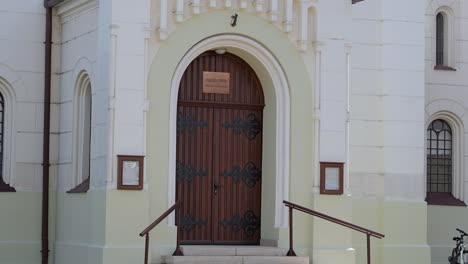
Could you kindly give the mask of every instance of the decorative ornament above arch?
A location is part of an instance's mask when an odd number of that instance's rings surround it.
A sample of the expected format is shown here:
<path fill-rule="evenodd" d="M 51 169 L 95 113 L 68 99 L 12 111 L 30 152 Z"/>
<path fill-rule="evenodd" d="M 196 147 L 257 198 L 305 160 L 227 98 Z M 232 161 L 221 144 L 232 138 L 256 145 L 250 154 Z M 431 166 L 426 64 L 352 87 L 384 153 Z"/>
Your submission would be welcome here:
<path fill-rule="evenodd" d="M 72 80 L 74 80 L 75 90 L 76 88 L 76 84 L 80 77 L 82 77 L 83 73 L 86 73 L 90 82 L 93 84 L 96 83 L 95 77 L 94 74 L 94 68 L 92 62 L 86 57 L 81 57 L 76 63 L 73 72 L 72 76 L 73 76 Z"/>
<path fill-rule="evenodd" d="M 440 9 L 448 10 L 452 10 L 452 14 L 459 15 L 454 13 L 454 11 L 458 10 L 458 1 L 450 0 L 431 0 L 426 9 L 426 15 L 431 15 L 435 16 Z"/>
<path fill-rule="evenodd" d="M 245 57 L 247 53 L 260 64 L 268 74 L 273 86 L 275 96 L 276 110 L 276 155 L 275 159 L 276 169 L 275 181 L 276 186 L 275 203 L 275 227 L 286 228 L 288 223 L 287 211 L 282 204 L 283 200 L 288 200 L 289 196 L 289 176 L 290 146 L 290 103 L 289 84 L 285 74 L 281 66 L 274 56 L 263 46 L 259 43 L 247 37 L 230 34 L 224 34 L 207 38 L 201 41 L 191 48 L 180 61 L 174 73 L 171 84 L 170 98 L 169 155 L 168 206 L 172 206 L 175 202 L 176 182 L 175 176 L 176 172 L 176 131 L 177 109 L 178 93 L 179 85 L 185 70 L 194 59 L 204 52 L 218 48 L 226 48 L 234 53 L 237 50 L 244 54 L 235 54 L 241 57 Z M 174 224 L 174 218 L 171 216 L 168 223 Z"/>
<path fill-rule="evenodd" d="M 242 15 L 248 14 L 256 16 L 264 19 L 274 26 L 286 33 L 300 51 L 306 51 L 309 46 L 317 41 L 316 35 L 318 22 L 317 13 L 319 0 L 313 0 L 302 1 L 286 0 L 282 1 L 274 0 L 217 0 L 211 0 L 208 5 L 202 5 L 200 0 L 196 1 L 172 0 L 161 0 L 156 9 L 158 13 L 154 17 L 158 17 L 157 26 L 159 34 L 159 39 L 163 41 L 170 37 L 171 33 L 177 29 L 178 25 L 187 21 L 196 16 L 202 16 L 217 11 L 229 11 L 233 13 L 227 16 L 226 24 L 231 22 L 231 15 L 236 15 L 237 25 L 242 25 Z M 309 28 L 314 26 L 314 29 Z"/>
<path fill-rule="evenodd" d="M 463 105 L 455 101 L 446 99 L 442 99 L 440 100 L 436 100 L 429 103 L 425 106 L 426 117 L 425 117 L 427 126 L 431 121 L 436 113 L 445 112 L 455 116 L 459 119 L 462 124 L 464 123 L 468 124 L 468 114 Z"/>

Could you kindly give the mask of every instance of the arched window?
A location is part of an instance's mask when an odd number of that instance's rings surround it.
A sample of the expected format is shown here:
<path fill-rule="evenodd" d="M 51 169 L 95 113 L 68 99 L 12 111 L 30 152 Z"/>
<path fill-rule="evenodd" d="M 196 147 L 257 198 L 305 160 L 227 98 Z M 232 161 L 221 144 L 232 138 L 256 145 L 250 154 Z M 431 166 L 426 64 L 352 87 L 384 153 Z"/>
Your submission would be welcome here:
<path fill-rule="evenodd" d="M 456 52 L 455 43 L 454 30 L 456 22 L 455 15 L 454 11 L 450 7 L 446 6 L 440 6 L 435 13 L 434 29 L 432 34 L 435 36 L 435 64 L 434 69 L 439 70 L 456 71 L 455 66 L 455 50 Z"/>
<path fill-rule="evenodd" d="M 453 133 L 452 127 L 444 119 L 436 119 L 427 127 L 427 165 L 426 169 L 427 175 L 426 188 L 427 192 L 426 197 L 427 204 L 440 205 L 465 205 L 464 202 L 455 198 L 454 193 L 457 186 L 460 185 L 460 179 L 453 177 L 459 174 L 459 173 L 454 165 L 458 157 L 455 156 L 458 151 L 456 151 L 457 147 L 453 145 L 455 135 Z"/>
<path fill-rule="evenodd" d="M 74 133 L 73 162 L 74 174 L 73 178 L 74 188 L 67 192 L 72 193 L 80 193 L 87 192 L 89 188 L 91 169 L 91 130 L 92 108 L 92 104 L 91 83 L 87 74 L 83 73 L 79 77 L 74 99 L 74 118 L 73 135 Z"/>
<path fill-rule="evenodd" d="M 5 127 L 4 129 L 5 119 L 5 103 L 3 95 L 0 92 L 0 192 L 13 192 L 16 190 L 15 189 L 6 184 L 3 178 L 4 166 L 4 135 Z"/>
<path fill-rule="evenodd" d="M 442 12 L 439 12 L 436 17 L 436 65 L 439 66 L 446 65 L 444 55 L 445 51 L 446 43 L 445 44 L 447 38 L 446 35 L 447 33 L 445 29 L 445 24 L 446 24 L 444 16 Z"/>
<path fill-rule="evenodd" d="M 437 119 L 430 124 L 427 130 L 427 192 L 442 193 L 452 193 L 452 130 L 448 123 L 441 119 Z"/>

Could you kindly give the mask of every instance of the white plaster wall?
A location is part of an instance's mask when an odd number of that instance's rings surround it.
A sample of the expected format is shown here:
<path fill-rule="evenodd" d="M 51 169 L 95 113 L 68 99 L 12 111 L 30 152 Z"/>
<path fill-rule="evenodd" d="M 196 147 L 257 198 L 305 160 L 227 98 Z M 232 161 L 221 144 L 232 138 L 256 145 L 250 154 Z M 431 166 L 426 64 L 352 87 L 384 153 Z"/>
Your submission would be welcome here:
<path fill-rule="evenodd" d="M 421 138 L 421 134 L 424 130 L 424 23 L 424 8 L 425 4 L 423 0 L 407 2 L 402 0 L 400 1 L 383 1 L 382 14 L 384 20 L 382 25 L 383 63 L 384 72 L 383 81 L 383 115 L 385 193 L 387 199 L 421 201 L 425 198 L 424 188 L 421 183 L 424 179 L 424 138 Z M 403 80 L 399 83 L 394 83 L 394 80 Z M 397 8 L 401 5 L 405 5 L 405 8 Z"/>
<path fill-rule="evenodd" d="M 351 20 L 351 2 L 333 1 L 322 1 L 317 8 L 318 12 L 317 25 L 317 44 L 316 49 L 320 54 L 320 82 L 319 86 L 320 92 L 320 143 L 320 162 L 342 162 L 346 163 L 346 131 L 347 109 L 347 88 L 348 82 L 347 63 L 347 54 L 349 53 L 350 37 L 349 31 L 351 28 L 349 21 Z M 305 64 L 315 64 L 312 59 Z"/>
<path fill-rule="evenodd" d="M 426 114 L 429 119 L 431 114 L 442 111 L 447 111 L 452 113 L 456 116 L 463 122 L 465 138 L 465 143 L 468 138 L 468 120 L 466 114 L 468 107 L 468 29 L 468 2 L 464 1 L 432 1 L 428 0 L 426 10 L 426 83 L 426 105 L 427 109 Z M 454 66 L 456 71 L 450 71 L 434 70 L 435 62 L 435 12 L 439 7 L 444 5 L 453 9 L 455 14 L 454 21 L 455 34 L 454 38 L 455 58 L 456 58 Z M 468 163 L 468 146 L 464 145 L 465 164 Z"/>
<path fill-rule="evenodd" d="M 60 19 L 58 28 L 61 32 L 60 46 L 61 50 L 60 73 L 60 85 L 61 89 L 60 100 L 60 129 L 58 133 L 60 137 L 59 190 L 63 192 L 75 187 L 72 180 L 73 144 L 73 96 L 79 74 L 84 71 L 89 75 L 91 81 L 92 101 L 91 170 L 91 189 L 106 189 L 110 177 L 108 176 L 110 135 L 109 130 L 109 110 L 114 106 L 110 100 L 109 87 L 112 82 L 109 68 L 111 53 L 110 41 L 112 28 L 110 24 L 110 2 L 93 0 L 66 1 L 55 9 Z M 99 8 L 103 5 L 107 5 L 108 9 Z"/>
<path fill-rule="evenodd" d="M 114 73 L 114 82 L 111 88 L 111 95 L 113 102 L 113 110 L 114 115 L 113 124 L 113 149 L 112 154 L 113 160 L 113 180 L 116 176 L 116 155 L 145 155 L 146 151 L 146 112 L 148 108 L 147 93 L 147 72 L 151 61 L 149 57 L 150 36 L 151 32 L 150 21 L 150 0 L 138 1 L 138 4 L 130 4 L 126 1 L 112 1 L 112 25 L 113 29 L 112 38 L 112 51 L 115 58 L 110 67 Z M 109 187 L 116 188 L 116 183 L 115 179 Z"/>
<path fill-rule="evenodd" d="M 422 188 L 423 174 L 424 138 L 420 136 L 424 129 L 424 13 L 424 3 L 420 1 L 405 2 L 405 9 L 397 8 L 395 2 L 379 1 L 374 0 L 360 3 L 353 7 L 353 37 L 351 110 L 351 182 L 354 196 L 376 196 L 394 200 L 405 200 L 422 201 L 424 197 L 424 189 Z"/>
<path fill-rule="evenodd" d="M 351 103 L 350 126 L 350 183 L 353 196 L 358 197 L 382 197 L 384 176 L 383 171 L 384 164 L 383 159 L 384 152 L 383 147 L 384 143 L 383 134 L 383 83 L 384 77 L 382 35 L 382 1 L 363 1 L 353 6 L 352 48 L 351 63 L 351 92 L 350 99 Z"/>
<path fill-rule="evenodd" d="M 460 122 L 460 130 L 453 132 L 461 134 L 462 142 L 459 147 L 463 150 L 457 155 L 462 155 L 461 159 L 463 171 L 458 172 L 462 178 L 462 183 L 464 191 L 460 196 L 466 203 L 468 196 L 468 147 L 468 51 L 468 2 L 463 0 L 448 1 L 444 0 L 437 1 L 431 0 L 426 0 L 425 12 L 426 16 L 425 23 L 425 42 L 426 46 L 425 61 L 425 95 L 426 117 L 425 130 L 435 115 L 445 112 L 452 116 Z M 468 229 L 465 219 L 468 212 L 467 207 L 439 206 L 428 205 L 428 242 L 431 247 L 431 263 L 445 263 L 454 244 L 450 237 L 457 235 L 455 228 Z M 454 35 L 451 39 L 453 50 L 453 62 L 450 66 L 457 71 L 434 70 L 435 62 L 435 16 L 438 9 L 445 6 L 453 10 L 453 23 L 452 27 Z M 447 222 L 448 215 L 452 220 Z"/>
<path fill-rule="evenodd" d="M 92 176 L 96 175 L 96 150 L 101 148 L 95 145 L 100 143 L 96 139 L 96 127 L 106 120 L 99 111 L 99 107 L 95 107 L 103 103 L 103 100 L 98 95 L 99 86 L 97 84 L 95 67 L 97 55 L 97 38 L 98 16 L 98 9 L 96 5 L 88 8 L 76 8 L 64 13 L 67 5 L 62 5 L 56 10 L 59 16 L 61 35 L 60 46 L 61 50 L 60 73 L 60 85 L 61 89 L 59 105 L 60 107 L 60 127 L 58 133 L 60 140 L 59 163 L 59 190 L 63 192 L 73 188 L 72 182 L 73 135 L 72 131 L 74 114 L 73 109 L 75 89 L 80 72 L 85 71 L 89 76 L 91 81 L 92 101 L 93 105 L 92 118 L 92 157 L 91 174 Z"/>
<path fill-rule="evenodd" d="M 16 165 L 13 169 L 13 184 L 17 191 L 40 191 L 42 187 L 42 157 L 43 105 L 44 45 L 45 12 L 42 0 L 35 0 L 22 3 L 15 1 L 8 3 L 2 3 L 0 10 L 0 24 L 5 25 L 0 28 L 0 65 L 9 72 L 12 76 L 2 76 L 13 88 L 16 94 L 16 106 L 14 118 L 16 122 L 16 132 L 14 145 L 16 149 Z M 55 165 L 57 158 L 56 148 L 52 146 L 51 159 L 52 157 L 51 176 L 53 183 L 58 171 Z M 52 131 L 57 128 L 57 108 L 52 107 Z M 58 137 L 52 134 L 51 139 L 52 145 L 57 146 Z M 57 102 L 57 89 L 52 90 L 52 101 Z M 57 84 L 57 77 L 53 75 L 53 83 Z M 12 153 L 7 152 L 3 155 L 11 155 Z M 54 49 L 55 56 L 58 50 Z"/>

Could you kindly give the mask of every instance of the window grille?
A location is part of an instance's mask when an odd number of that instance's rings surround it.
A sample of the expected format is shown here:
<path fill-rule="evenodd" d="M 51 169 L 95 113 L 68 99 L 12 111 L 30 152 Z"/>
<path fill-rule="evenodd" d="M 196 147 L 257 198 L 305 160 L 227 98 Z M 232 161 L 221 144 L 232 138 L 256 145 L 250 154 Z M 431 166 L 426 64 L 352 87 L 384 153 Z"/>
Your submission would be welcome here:
<path fill-rule="evenodd" d="M 438 13 L 436 19 L 436 65 L 444 65 L 444 40 L 445 38 L 444 33 L 445 35 L 444 28 L 444 23 L 445 23 L 443 14 L 442 13 Z"/>
<path fill-rule="evenodd" d="M 448 123 L 440 119 L 439 119 L 432 122 L 427 129 L 427 192 L 448 193 L 452 193 L 452 131 Z"/>

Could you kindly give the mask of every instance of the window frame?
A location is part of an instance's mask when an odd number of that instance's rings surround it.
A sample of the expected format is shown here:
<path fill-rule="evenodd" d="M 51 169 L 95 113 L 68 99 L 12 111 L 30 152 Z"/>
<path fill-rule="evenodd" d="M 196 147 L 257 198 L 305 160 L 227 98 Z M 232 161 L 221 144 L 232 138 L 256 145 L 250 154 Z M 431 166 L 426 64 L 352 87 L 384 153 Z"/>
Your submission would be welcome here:
<path fill-rule="evenodd" d="M 454 36 L 455 28 L 455 18 L 453 10 L 447 6 L 441 6 L 435 11 L 433 20 L 434 48 L 433 52 L 434 60 L 434 70 L 451 71 L 456 71 L 455 66 L 455 34 Z M 442 15 L 443 21 L 443 47 L 442 64 L 438 64 L 438 41 L 440 38 L 438 34 L 438 25 L 437 21 L 439 15 Z"/>
<path fill-rule="evenodd" d="M 455 115 L 449 112 L 443 111 L 435 114 L 429 119 L 426 125 L 425 136 L 425 146 L 424 187 L 426 196 L 425 201 L 430 205 L 462 206 L 466 206 L 464 199 L 464 182 L 463 143 L 464 131 L 462 123 Z M 448 193 L 440 193 L 428 192 L 427 187 L 428 174 L 427 169 L 428 165 L 427 164 L 427 131 L 430 125 L 437 120 L 442 120 L 450 126 L 452 133 L 452 190 Z"/>
<path fill-rule="evenodd" d="M 447 45 L 446 35 L 447 33 L 445 28 L 447 23 L 445 14 L 442 12 L 440 12 L 436 14 L 436 66 L 442 66 L 446 65 L 445 60 L 446 62 L 446 51 Z"/>

